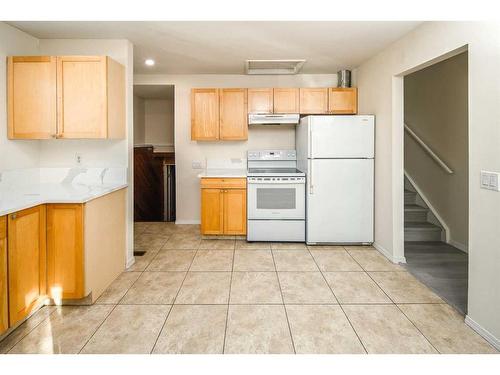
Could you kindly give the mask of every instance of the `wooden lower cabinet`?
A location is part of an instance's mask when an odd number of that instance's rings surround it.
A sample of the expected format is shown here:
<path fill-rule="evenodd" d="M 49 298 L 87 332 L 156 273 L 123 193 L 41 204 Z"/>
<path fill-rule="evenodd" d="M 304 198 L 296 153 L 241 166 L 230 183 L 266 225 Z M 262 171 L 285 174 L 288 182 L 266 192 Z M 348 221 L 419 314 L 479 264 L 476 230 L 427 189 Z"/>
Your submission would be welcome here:
<path fill-rule="evenodd" d="M 11 326 L 22 320 L 31 313 L 45 297 L 46 293 L 46 209 L 44 204 L 8 215 L 8 271 L 9 293 L 9 322 Z"/>
<path fill-rule="evenodd" d="M 48 294 L 56 303 L 64 299 L 79 299 L 85 297 L 84 292 L 83 227 L 83 204 L 47 204 L 47 272 Z"/>
<path fill-rule="evenodd" d="M 7 220 L 5 215 L 0 218 L 0 335 L 9 328 L 8 312 L 8 284 L 7 261 Z"/>
<path fill-rule="evenodd" d="M 201 233 L 204 235 L 246 235 L 246 179 L 236 178 L 227 178 L 223 179 L 215 178 L 202 178 L 201 183 Z"/>
<path fill-rule="evenodd" d="M 231 235 L 242 235 L 246 234 L 246 224 L 247 220 L 246 209 L 246 189 L 226 189 L 223 194 L 224 200 L 223 198 L 224 234 Z"/>

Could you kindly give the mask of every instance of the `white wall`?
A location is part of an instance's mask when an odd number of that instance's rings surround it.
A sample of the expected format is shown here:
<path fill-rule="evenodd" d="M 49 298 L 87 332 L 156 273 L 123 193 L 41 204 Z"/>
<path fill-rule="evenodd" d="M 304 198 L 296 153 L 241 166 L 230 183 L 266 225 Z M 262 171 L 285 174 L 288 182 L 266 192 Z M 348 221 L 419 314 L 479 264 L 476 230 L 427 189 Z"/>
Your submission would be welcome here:
<path fill-rule="evenodd" d="M 403 130 L 402 73 L 406 74 L 428 65 L 467 45 L 469 58 L 469 270 L 468 322 L 500 348 L 500 245 L 500 193 L 479 189 L 479 170 L 500 171 L 500 77 L 496 72 L 500 63 L 500 25 L 495 23 L 463 22 L 430 22 L 422 25 L 360 66 L 356 75 L 359 92 L 359 108 L 361 113 L 374 113 L 377 119 L 376 144 L 376 171 L 375 186 L 376 190 L 375 231 L 376 245 L 390 257 L 398 261 L 403 254 Z"/>
<path fill-rule="evenodd" d="M 40 53 L 47 55 L 107 55 L 125 66 L 126 76 L 126 104 L 127 112 L 126 116 L 127 138 L 122 140 L 45 140 L 40 142 L 40 166 L 44 167 L 65 166 L 75 166 L 75 153 L 80 153 L 82 160 L 82 166 L 104 167 L 128 167 L 128 202 L 127 206 L 128 224 L 128 236 L 127 263 L 133 258 L 133 170 L 132 158 L 133 136 L 133 46 L 128 40 L 100 40 L 78 39 L 40 39 Z"/>
<path fill-rule="evenodd" d="M 133 106 L 134 110 L 133 118 L 134 116 L 133 124 L 134 144 L 139 145 L 145 144 L 145 100 L 137 95 L 133 95 Z"/>
<path fill-rule="evenodd" d="M 174 146 L 174 101 L 166 99 L 145 99 L 145 108 L 144 112 L 145 116 L 145 144 Z"/>
<path fill-rule="evenodd" d="M 216 142 L 198 142 L 190 140 L 190 89 L 196 87 L 321 87 L 336 86 L 337 80 L 335 75 L 319 75 L 271 76 L 226 75 L 135 75 L 134 84 L 175 84 L 175 141 L 176 163 L 177 223 L 198 223 L 200 219 L 200 202 L 199 181 L 197 177 L 200 171 L 191 168 L 192 160 L 199 160 L 204 162 L 206 158 L 212 159 L 246 158 L 247 149 L 282 148 L 295 148 L 295 142 L 294 129 L 288 128 L 273 129 L 265 128 L 250 128 L 248 141 Z"/>
<path fill-rule="evenodd" d="M 453 170 L 453 174 L 447 174 L 423 149 L 412 137 L 405 133 L 404 154 L 405 170 L 415 182 L 447 227 L 449 243 L 467 252 L 468 240 L 468 97 L 467 53 L 465 52 L 451 58 L 406 76 L 404 80 L 404 112 L 405 122 Z"/>
<path fill-rule="evenodd" d="M 6 57 L 10 55 L 39 55 L 39 40 L 23 32 L 4 23 L 0 23 L 0 122 L 0 171 L 10 169 L 37 167 L 39 162 L 39 148 L 40 142 L 35 140 L 21 140 L 11 141 L 7 139 L 7 70 Z"/>

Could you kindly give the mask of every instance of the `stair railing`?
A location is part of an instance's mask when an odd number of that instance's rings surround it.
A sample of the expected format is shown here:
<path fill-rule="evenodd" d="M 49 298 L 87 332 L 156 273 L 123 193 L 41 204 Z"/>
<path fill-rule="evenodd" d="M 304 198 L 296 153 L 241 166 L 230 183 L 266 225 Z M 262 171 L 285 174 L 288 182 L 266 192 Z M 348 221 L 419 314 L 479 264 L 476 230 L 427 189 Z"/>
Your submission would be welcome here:
<path fill-rule="evenodd" d="M 415 140 L 432 159 L 447 173 L 449 174 L 453 174 L 454 172 L 427 144 L 405 123 L 404 126 L 405 131 Z"/>

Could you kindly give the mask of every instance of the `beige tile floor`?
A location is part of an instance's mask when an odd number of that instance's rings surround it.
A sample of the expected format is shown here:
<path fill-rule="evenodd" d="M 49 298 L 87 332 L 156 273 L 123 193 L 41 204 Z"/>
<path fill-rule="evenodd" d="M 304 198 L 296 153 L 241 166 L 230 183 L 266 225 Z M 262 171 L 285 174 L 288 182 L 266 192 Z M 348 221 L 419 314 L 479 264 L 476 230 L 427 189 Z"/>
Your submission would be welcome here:
<path fill-rule="evenodd" d="M 372 247 L 313 246 L 284 243 L 250 243 L 236 239 L 210 240 L 200 238 L 198 225 L 174 225 L 170 223 L 135 223 L 135 247 L 147 252 L 112 283 L 93 306 L 44 307 L 0 342 L 0 353 L 309 353 L 496 353 L 495 349 L 463 323 L 462 316 L 399 266 L 392 264 Z"/>

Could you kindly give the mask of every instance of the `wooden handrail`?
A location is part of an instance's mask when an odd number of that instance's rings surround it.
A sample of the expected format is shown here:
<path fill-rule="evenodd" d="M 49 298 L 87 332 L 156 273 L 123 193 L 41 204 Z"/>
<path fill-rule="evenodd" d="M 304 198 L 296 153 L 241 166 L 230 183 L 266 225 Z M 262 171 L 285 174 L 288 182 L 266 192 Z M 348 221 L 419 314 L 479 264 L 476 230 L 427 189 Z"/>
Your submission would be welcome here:
<path fill-rule="evenodd" d="M 410 127 L 405 123 L 404 126 L 405 131 L 428 153 L 431 157 L 445 172 L 449 174 L 453 174 L 454 173 L 452 169 L 440 158 L 437 155 Z"/>

